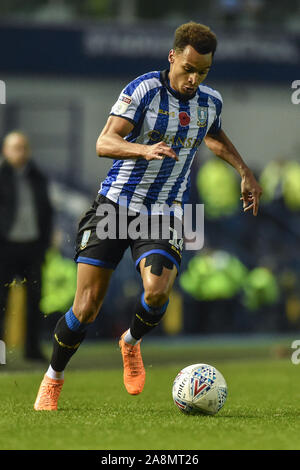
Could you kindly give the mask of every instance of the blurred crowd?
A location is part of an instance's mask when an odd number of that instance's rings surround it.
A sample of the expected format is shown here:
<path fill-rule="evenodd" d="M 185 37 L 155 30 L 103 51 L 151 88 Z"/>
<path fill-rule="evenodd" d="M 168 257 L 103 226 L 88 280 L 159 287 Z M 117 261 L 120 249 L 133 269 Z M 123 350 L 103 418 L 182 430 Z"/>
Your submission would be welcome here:
<path fill-rule="evenodd" d="M 41 348 L 41 332 L 43 328 L 40 306 L 42 283 L 42 270 L 45 254 L 51 242 L 53 211 L 48 192 L 47 180 L 36 164 L 31 158 L 31 146 L 27 135 L 19 131 L 12 131 L 3 138 L 2 155 L 0 162 L 0 239 L 1 243 L 0 264 L 0 338 L 5 337 L 6 333 L 5 323 L 10 289 L 17 280 L 26 287 L 26 321 L 24 345 L 24 355 L 26 359 L 43 360 L 43 356 Z M 15 326 L 16 330 L 22 328 L 21 324 Z"/>
<path fill-rule="evenodd" d="M 162 325 L 156 334 L 274 333 L 284 333 L 300 329 L 300 258 L 299 254 L 300 228 L 300 161 L 283 159 L 270 161 L 257 177 L 263 189 L 263 193 L 258 216 L 243 212 L 240 197 L 240 181 L 234 170 L 216 157 L 211 157 L 193 172 L 191 202 L 205 204 L 204 247 L 199 251 L 185 251 L 180 274 L 176 280 L 174 292 L 175 303 L 171 306 L 167 329 Z M 89 194 L 82 195 L 82 201 L 66 186 L 59 191 L 55 182 L 51 180 L 50 189 L 52 231 L 41 217 L 46 215 L 49 221 L 50 202 L 47 195 L 44 176 L 40 174 L 29 157 L 29 142 L 23 133 L 11 133 L 4 141 L 2 165 L 2 199 L 1 210 L 8 215 L 1 217 L 2 257 L 2 287 L 0 324 L 3 325 L 9 285 L 15 278 L 25 284 L 27 291 L 27 333 L 24 353 L 28 357 L 41 357 L 37 338 L 48 337 L 57 317 L 67 309 L 72 301 L 76 287 L 76 265 L 72 259 L 73 255 L 78 216 L 68 204 L 60 204 L 59 200 L 77 200 L 76 206 L 84 208 L 92 199 Z M 104 305 L 101 319 L 95 323 L 89 332 L 90 338 L 105 337 L 117 337 L 130 317 L 134 300 L 141 289 L 141 283 L 128 251 L 115 273 Z M 9 158 L 15 155 L 24 156 L 24 162 L 13 165 Z M 13 205 L 9 198 L 12 177 L 16 191 Z M 26 223 L 27 231 L 19 230 L 18 225 Z M 29 195 L 31 184 L 34 198 Z M 117 300 L 114 293 L 117 289 L 119 293 Z"/>
<path fill-rule="evenodd" d="M 194 198 L 205 204 L 205 238 L 204 249 L 187 261 L 186 268 L 180 278 L 180 286 L 189 296 L 187 301 L 192 303 L 186 311 L 197 310 L 202 317 L 198 328 L 203 328 L 203 318 L 207 329 L 212 331 L 265 332 L 283 332 L 299 328 L 300 322 L 300 259 L 298 252 L 300 237 L 300 162 L 296 160 L 280 160 L 270 162 L 258 176 L 264 192 L 261 201 L 259 215 L 255 218 L 249 214 L 243 214 L 239 199 L 239 182 L 232 170 L 222 162 L 217 160 L 209 160 L 200 169 L 196 178 L 196 194 Z M 207 314 L 200 314 L 200 309 L 205 309 Z M 213 320 L 213 310 L 218 321 Z"/>
<path fill-rule="evenodd" d="M 278 25 L 285 30 L 300 31 L 300 4 L 299 0 L 289 0 L 285 2 L 278 0 L 210 0 L 209 2 L 202 0 L 196 2 L 187 3 L 180 0 L 167 0 L 163 2 L 156 0 L 149 2 L 144 0 L 29 0 L 25 3 L 21 0 L 3 0 L 0 5 L 0 15 L 3 20 L 19 19 L 27 21 L 67 23 L 71 21 L 82 20 L 92 21 L 103 20 L 116 20 L 120 22 L 134 22 L 144 20 L 153 20 L 166 21 L 170 23 L 193 19 L 200 22 L 213 24 L 217 27 L 242 28 L 266 28 Z"/>
<path fill-rule="evenodd" d="M 192 202 L 205 204 L 205 246 L 200 252 L 186 251 L 175 287 L 176 303 L 171 315 L 178 320 L 177 326 L 169 325 L 169 331 L 180 333 L 288 332 L 300 328 L 300 259 L 298 252 L 300 233 L 300 164 L 297 154 L 294 160 L 282 159 L 273 160 L 257 176 L 263 188 L 263 195 L 258 217 L 242 213 L 239 180 L 231 168 L 214 158 L 208 160 L 195 173 L 192 188 Z M 56 316 L 67 310 L 72 302 L 76 285 L 76 264 L 72 261 L 79 208 L 85 209 L 95 195 L 71 192 L 69 185 L 72 174 L 68 167 L 69 180 L 63 181 L 64 188 L 52 179 L 50 186 L 50 195 L 54 210 L 53 221 L 54 231 L 50 242 L 50 232 L 42 221 L 43 207 L 50 213 L 50 206 L 46 192 L 46 180 L 30 159 L 29 142 L 23 134 L 19 134 L 27 161 L 17 169 L 8 162 L 10 151 L 3 149 L 3 158 L 0 165 L 3 183 L 0 187 L 2 210 L 0 232 L 2 244 L 2 290 L 0 310 L 0 339 L 3 328 L 3 313 L 7 302 L 8 288 L 14 274 L 20 279 L 27 278 L 28 300 L 33 299 L 34 306 L 27 305 L 34 317 L 28 324 L 25 354 L 29 357 L 41 357 L 40 348 L 31 346 L 37 344 L 36 333 L 41 327 L 39 319 L 45 316 L 44 329 L 49 331 L 56 322 Z M 164 22 L 171 25 L 192 19 L 231 32 L 238 30 L 269 29 L 276 33 L 300 31 L 300 0 L 218 0 L 190 2 L 179 0 L 151 0 L 73 0 L 1 0 L 0 5 L 0 24 L 16 20 L 18 24 L 29 22 L 66 23 L 107 21 L 126 22 Z M 89 334 L 93 337 L 117 337 L 125 328 L 131 315 L 132 303 L 142 286 L 128 252 L 115 273 L 103 308 L 102 319 L 95 323 Z M 17 246 L 22 251 L 22 266 L 15 262 L 8 280 L 6 265 L 12 264 L 8 247 L 14 252 Z M 25 190 L 26 198 L 20 197 L 20 191 L 16 191 L 12 212 L 10 181 Z M 21 238 L 19 228 L 23 219 L 27 222 L 28 232 L 25 239 Z M 117 286 L 122 299 L 113 296 Z M 72 129 L 80 120 L 72 118 Z M 8 115 L 12 116 L 16 110 L 13 105 Z M 71 150 L 72 163 L 74 159 L 74 145 Z M 4 192 L 8 198 L 5 206 Z M 32 198 L 31 185 L 35 192 Z M 29 59 L 24 56 L 24 64 Z M 31 274 L 35 269 L 34 280 Z"/>
<path fill-rule="evenodd" d="M 233 169 L 218 159 L 212 157 L 196 171 L 192 187 L 191 202 L 204 204 L 205 212 L 204 248 L 198 252 L 184 251 L 181 272 L 175 284 L 175 291 L 181 299 L 181 322 L 176 333 L 282 333 L 298 329 L 300 325 L 300 258 L 298 254 L 300 235 L 300 162 L 296 160 L 271 161 L 258 176 L 264 191 L 258 216 L 243 212 L 240 200 L 240 182 Z M 72 255 L 72 237 L 76 233 L 69 214 L 61 213 L 57 220 L 70 220 L 70 225 L 57 227 L 67 231 L 59 243 L 48 251 L 44 272 L 44 287 L 41 305 L 45 315 L 65 310 L 73 297 L 76 280 L 76 268 L 68 254 Z M 113 277 L 112 284 L 103 307 L 102 320 L 90 332 L 91 337 L 117 337 L 130 315 L 134 299 L 141 288 L 140 281 L 135 270 L 129 253 L 127 253 Z M 120 291 L 117 305 L 114 293 L 116 288 Z M 163 326 L 156 333 L 164 333 Z M 178 312 L 172 312 L 175 318 Z"/>

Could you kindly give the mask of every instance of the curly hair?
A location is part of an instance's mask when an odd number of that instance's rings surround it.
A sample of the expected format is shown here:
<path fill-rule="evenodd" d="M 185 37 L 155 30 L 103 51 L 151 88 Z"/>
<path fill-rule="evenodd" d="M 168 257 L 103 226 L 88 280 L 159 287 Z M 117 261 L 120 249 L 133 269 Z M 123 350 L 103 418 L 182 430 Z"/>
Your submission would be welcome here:
<path fill-rule="evenodd" d="M 190 22 L 183 24 L 176 29 L 175 34 L 173 48 L 178 51 L 183 51 L 187 45 L 191 45 L 198 53 L 202 54 L 206 54 L 211 52 L 213 56 L 217 46 L 217 40 L 216 35 L 212 32 L 208 26 L 191 21 Z"/>

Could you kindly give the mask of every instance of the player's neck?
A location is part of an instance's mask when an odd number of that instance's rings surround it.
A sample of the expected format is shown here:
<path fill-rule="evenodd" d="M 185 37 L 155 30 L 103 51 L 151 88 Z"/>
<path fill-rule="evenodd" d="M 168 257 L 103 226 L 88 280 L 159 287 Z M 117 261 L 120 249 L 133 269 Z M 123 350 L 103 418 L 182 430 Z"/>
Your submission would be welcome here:
<path fill-rule="evenodd" d="M 171 84 L 170 76 L 170 72 L 169 71 L 165 71 L 164 74 L 164 78 L 165 84 L 170 93 L 178 99 L 183 101 L 187 101 L 193 98 L 194 98 L 195 94 L 191 96 L 187 96 L 182 94 L 174 88 L 174 83 Z"/>

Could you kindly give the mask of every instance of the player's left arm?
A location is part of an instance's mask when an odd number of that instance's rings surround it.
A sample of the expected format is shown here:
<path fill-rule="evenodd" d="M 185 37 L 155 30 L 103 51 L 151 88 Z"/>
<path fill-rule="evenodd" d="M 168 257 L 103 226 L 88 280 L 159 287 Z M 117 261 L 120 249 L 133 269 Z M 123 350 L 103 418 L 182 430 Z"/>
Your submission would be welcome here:
<path fill-rule="evenodd" d="M 251 210 L 253 210 L 253 215 L 256 216 L 258 212 L 259 200 L 262 193 L 262 188 L 261 188 L 252 172 L 243 160 L 241 156 L 233 144 L 221 128 L 216 134 L 207 134 L 204 140 L 207 146 L 214 154 L 234 167 L 241 177 L 241 190 L 244 212 Z"/>

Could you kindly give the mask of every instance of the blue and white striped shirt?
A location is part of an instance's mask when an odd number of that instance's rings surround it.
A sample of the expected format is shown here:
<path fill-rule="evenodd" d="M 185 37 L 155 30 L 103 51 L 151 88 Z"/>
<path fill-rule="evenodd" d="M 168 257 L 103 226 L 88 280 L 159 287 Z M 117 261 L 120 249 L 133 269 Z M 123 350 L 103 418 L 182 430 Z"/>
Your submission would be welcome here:
<path fill-rule="evenodd" d="M 99 192 L 114 202 L 118 203 L 121 196 L 127 199 L 128 208 L 140 213 L 145 206 L 149 211 L 154 205 L 165 204 L 171 206 L 175 200 L 183 204 L 187 202 L 190 184 L 190 170 L 196 151 L 207 133 L 217 133 L 221 127 L 222 97 L 216 90 L 200 84 L 194 96 L 188 99 L 184 97 L 170 87 L 168 79 L 168 71 L 161 72 L 155 71 L 140 76 L 127 85 L 122 91 L 110 114 L 125 118 L 134 124 L 134 130 L 124 139 L 130 142 L 150 145 L 163 141 L 173 149 L 179 157 L 178 161 L 167 157 L 162 160 L 129 159 L 123 160 L 115 160 L 100 188 Z"/>

